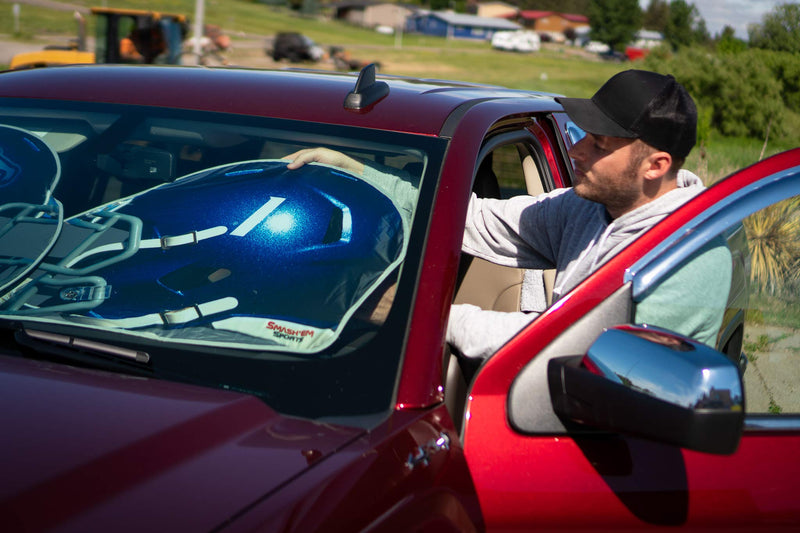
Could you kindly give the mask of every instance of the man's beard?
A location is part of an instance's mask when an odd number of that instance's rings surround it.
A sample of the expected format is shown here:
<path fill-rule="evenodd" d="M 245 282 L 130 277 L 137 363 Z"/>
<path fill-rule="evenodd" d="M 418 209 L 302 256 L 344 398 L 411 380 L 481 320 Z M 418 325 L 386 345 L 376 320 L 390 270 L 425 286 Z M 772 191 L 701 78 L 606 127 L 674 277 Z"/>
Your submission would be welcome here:
<path fill-rule="evenodd" d="M 643 158 L 635 157 L 616 179 L 609 179 L 595 175 L 595 180 L 591 182 L 584 176 L 583 180 L 574 187 L 575 193 L 582 198 L 605 205 L 608 210 L 617 212 L 621 211 L 626 212 L 640 197 L 641 192 L 637 184 L 637 173 Z"/>

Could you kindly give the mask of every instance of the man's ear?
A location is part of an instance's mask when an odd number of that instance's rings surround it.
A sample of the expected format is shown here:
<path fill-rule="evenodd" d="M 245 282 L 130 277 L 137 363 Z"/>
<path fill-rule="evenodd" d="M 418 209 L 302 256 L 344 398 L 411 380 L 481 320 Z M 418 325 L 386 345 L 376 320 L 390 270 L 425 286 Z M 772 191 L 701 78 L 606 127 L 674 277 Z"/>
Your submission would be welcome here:
<path fill-rule="evenodd" d="M 645 172 L 644 177 L 649 180 L 658 179 L 663 177 L 669 173 L 672 165 L 672 157 L 669 153 L 662 151 L 657 151 L 648 155 L 643 162 Z"/>

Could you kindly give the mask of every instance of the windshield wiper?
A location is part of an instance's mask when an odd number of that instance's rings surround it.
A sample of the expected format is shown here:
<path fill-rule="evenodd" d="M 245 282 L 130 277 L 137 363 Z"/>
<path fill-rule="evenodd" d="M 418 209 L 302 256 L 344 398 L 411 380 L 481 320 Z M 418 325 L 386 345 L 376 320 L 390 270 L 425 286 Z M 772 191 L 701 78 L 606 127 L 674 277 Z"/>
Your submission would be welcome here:
<path fill-rule="evenodd" d="M 28 329 L 23 327 L 16 331 L 14 337 L 19 344 L 35 351 L 93 367 L 101 367 L 126 372 L 131 372 L 143 375 L 152 375 L 153 370 L 150 366 L 150 357 L 147 352 L 139 351 L 72 336 L 37 330 Z"/>
<path fill-rule="evenodd" d="M 64 346 L 68 346 L 80 350 L 131 360 L 140 363 L 149 363 L 150 357 L 148 353 L 93 341 L 85 339 L 48 332 L 36 330 L 23 329 L 22 332 L 31 338 Z"/>

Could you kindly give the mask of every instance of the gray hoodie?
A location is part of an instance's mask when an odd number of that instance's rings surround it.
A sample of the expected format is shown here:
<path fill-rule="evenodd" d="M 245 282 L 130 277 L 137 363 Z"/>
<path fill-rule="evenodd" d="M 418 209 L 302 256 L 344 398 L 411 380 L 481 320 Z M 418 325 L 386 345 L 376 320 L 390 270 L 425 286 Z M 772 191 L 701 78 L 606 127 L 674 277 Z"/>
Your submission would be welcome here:
<path fill-rule="evenodd" d="M 462 250 L 470 254 L 506 266 L 529 269 L 556 269 L 553 302 L 560 298 L 644 232 L 705 188 L 700 179 L 689 171 L 680 170 L 677 180 L 677 188 L 638 208 L 612 220 L 603 205 L 579 197 L 570 189 L 559 189 L 537 197 L 521 196 L 506 200 L 472 198 L 469 206 Z M 507 313 L 482 310 L 474 305 L 453 305 L 446 339 L 466 357 L 486 357 L 503 345 L 518 331 L 538 315 L 534 313 Z M 523 292 L 538 290 L 532 284 L 524 284 Z"/>

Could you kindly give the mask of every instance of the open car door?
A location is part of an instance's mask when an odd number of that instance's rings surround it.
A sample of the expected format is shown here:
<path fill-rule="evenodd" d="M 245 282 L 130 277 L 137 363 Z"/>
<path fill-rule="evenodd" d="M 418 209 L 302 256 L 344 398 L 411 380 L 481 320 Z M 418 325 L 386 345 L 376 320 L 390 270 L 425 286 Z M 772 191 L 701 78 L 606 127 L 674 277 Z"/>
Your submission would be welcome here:
<path fill-rule="evenodd" d="M 636 241 L 545 312 L 482 365 L 472 383 L 463 418 L 463 444 L 489 530 L 511 531 L 552 530 L 636 530 L 667 526 L 712 527 L 735 531 L 796 529 L 800 519 L 797 481 L 800 477 L 800 400 L 790 392 L 800 386 L 800 304 L 794 272 L 800 245 L 800 149 L 791 150 L 743 170 L 707 190 Z M 637 306 L 662 284 L 670 283 L 699 249 L 743 227 L 750 247 L 731 251 L 732 271 L 759 271 L 759 247 L 767 246 L 763 225 L 784 223 L 787 268 L 782 278 L 777 270 L 770 276 L 752 275 L 739 302 L 744 329 L 729 335 L 728 344 L 745 347 L 743 360 L 664 332 L 661 341 L 644 339 L 630 332 L 653 327 L 637 319 Z M 694 346 L 688 357 L 663 339 Z M 719 367 L 699 361 L 708 355 Z M 705 390 L 698 382 L 710 378 Z M 613 367 L 622 358 L 628 365 Z M 726 322 L 735 310 L 728 307 Z"/>

